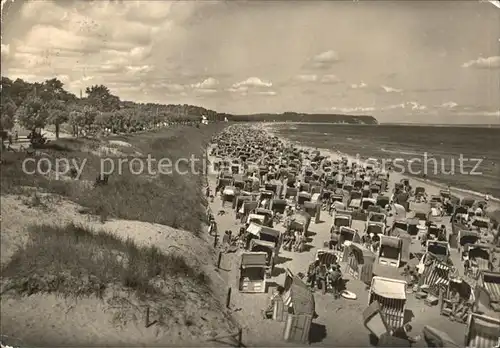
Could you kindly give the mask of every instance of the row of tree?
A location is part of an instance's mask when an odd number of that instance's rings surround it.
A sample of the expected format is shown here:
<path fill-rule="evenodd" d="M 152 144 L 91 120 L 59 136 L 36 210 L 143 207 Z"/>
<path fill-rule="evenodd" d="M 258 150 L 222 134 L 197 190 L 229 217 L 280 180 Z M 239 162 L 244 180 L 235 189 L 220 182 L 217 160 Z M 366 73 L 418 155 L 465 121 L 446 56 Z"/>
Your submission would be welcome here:
<path fill-rule="evenodd" d="M 23 127 L 32 131 L 51 125 L 55 126 L 56 136 L 59 135 L 60 126 L 64 123 L 71 125 L 76 134 L 83 130 L 87 132 L 106 130 L 114 133 L 121 132 L 133 132 L 139 130 L 149 129 L 165 123 L 187 123 L 199 121 L 204 114 L 210 121 L 222 121 L 227 115 L 200 107 L 188 105 L 169 105 L 149 103 L 146 104 L 120 100 L 117 96 L 113 95 L 105 85 L 96 85 L 86 88 L 84 97 L 80 98 L 65 90 L 62 82 L 56 78 L 50 79 L 40 83 L 30 83 L 20 79 L 13 81 L 6 77 L 1 77 L 1 118 L 0 129 L 5 131 L 12 129 L 16 121 Z"/>
<path fill-rule="evenodd" d="M 146 103 L 137 103 L 130 101 L 123 101 L 118 97 L 112 94 L 105 85 L 94 85 L 85 89 L 85 96 L 80 98 L 65 90 L 62 82 L 56 78 L 50 79 L 40 83 L 30 83 L 18 78 L 14 81 L 6 77 L 1 77 L 1 115 L 0 130 L 4 131 L 12 129 L 16 121 L 23 127 L 32 131 L 51 125 L 55 127 L 57 137 L 61 125 L 68 122 L 76 136 L 82 131 L 89 133 L 105 130 L 113 133 L 132 132 L 139 130 L 150 129 L 162 124 L 199 122 L 202 116 L 206 116 L 209 121 L 222 121 L 226 120 L 246 122 L 250 121 L 269 122 L 277 121 L 284 122 L 319 122 L 361 124 L 379 124 L 373 116 L 361 116 L 330 114 L 309 114 L 289 112 L 278 114 L 231 115 L 186 104 L 182 105 Z"/>

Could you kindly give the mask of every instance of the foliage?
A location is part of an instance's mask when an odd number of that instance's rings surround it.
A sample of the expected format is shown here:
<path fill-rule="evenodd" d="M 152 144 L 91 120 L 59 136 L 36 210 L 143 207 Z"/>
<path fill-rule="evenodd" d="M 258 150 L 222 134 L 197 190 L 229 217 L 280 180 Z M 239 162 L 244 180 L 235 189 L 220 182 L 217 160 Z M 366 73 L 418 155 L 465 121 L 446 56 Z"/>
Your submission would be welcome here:
<path fill-rule="evenodd" d="M 3 130 L 9 130 L 13 128 L 14 124 L 14 116 L 17 108 L 14 102 L 9 98 L 2 98 L 1 103 L 1 110 L 0 129 Z"/>
<path fill-rule="evenodd" d="M 16 117 L 21 125 L 22 126 L 27 129 L 32 130 L 43 127 L 45 127 L 48 116 L 47 110 L 42 99 L 38 97 L 34 96 L 28 96 L 25 100 L 21 106 L 17 108 L 16 113 Z"/>
<path fill-rule="evenodd" d="M 120 105 L 120 99 L 116 96 L 112 95 L 107 87 L 103 85 L 94 85 L 96 86 L 87 87 L 85 93 L 86 91 L 88 101 L 90 104 L 95 106 L 97 110 L 104 112 L 109 112 L 114 111 L 119 109 Z"/>

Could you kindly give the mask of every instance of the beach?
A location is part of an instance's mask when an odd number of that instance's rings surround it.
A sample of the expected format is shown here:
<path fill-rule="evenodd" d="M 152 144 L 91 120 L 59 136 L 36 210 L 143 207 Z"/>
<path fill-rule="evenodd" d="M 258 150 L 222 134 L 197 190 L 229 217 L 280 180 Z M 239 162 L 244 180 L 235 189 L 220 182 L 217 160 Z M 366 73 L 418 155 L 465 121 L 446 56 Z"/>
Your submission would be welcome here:
<path fill-rule="evenodd" d="M 358 295 L 356 300 L 339 299 L 335 300 L 328 294 L 315 293 L 316 310 L 318 317 L 311 328 L 311 345 L 316 346 L 358 347 L 370 345 L 368 332 L 363 325 L 362 313 L 368 304 L 368 290 L 366 284 L 352 277 L 344 271 L 345 264 L 341 263 L 344 278 L 348 280 L 347 289 Z M 221 274 L 233 290 L 231 300 L 234 315 L 244 330 L 244 341 L 247 346 L 286 346 L 281 337 L 283 328 L 281 323 L 269 320 L 262 320 L 261 310 L 265 308 L 269 300 L 267 294 L 244 294 L 237 291 L 237 271 L 239 256 L 238 252 L 224 254 L 222 259 Z M 330 229 L 332 225 L 332 217 L 325 211 L 321 211 L 320 223 L 310 225 L 308 242 L 305 252 L 280 251 L 280 262 L 276 266 L 276 272 L 269 281 L 272 284 L 283 284 L 285 277 L 285 269 L 290 269 L 295 275 L 299 272 L 306 273 L 308 264 L 314 260 L 316 251 L 324 248 L 324 242 L 330 239 Z M 420 333 L 424 326 L 429 325 L 446 332 L 458 343 L 463 342 L 464 325 L 451 321 L 440 315 L 438 306 L 427 307 L 422 300 L 418 300 L 411 293 L 407 298 L 406 314 L 410 320 L 416 334 Z M 236 233 L 240 226 L 233 209 L 221 207 L 221 200 L 217 197 L 210 207 L 214 214 L 223 209 L 226 214 L 216 217 L 219 234 L 228 229 Z M 429 195 L 439 194 L 439 187 L 428 182 L 417 183 L 414 179 L 409 179 L 412 186 L 423 186 Z M 393 278 L 403 279 L 401 273 L 402 269 L 379 269 L 377 275 Z M 336 159 L 344 155 L 335 151 L 319 148 L 321 154 Z M 399 175 L 391 175 L 388 185 L 389 190 L 405 176 Z M 459 271 L 463 272 L 457 250 L 452 250 L 452 258 Z M 365 225 L 363 221 L 353 221 L 352 227 L 363 233 Z M 209 187 L 213 190 L 216 184 L 216 175 L 212 174 L 208 178 Z M 271 129 L 262 124 L 258 127 L 266 130 L 270 136 L 276 135 Z M 449 232 L 452 232 L 448 217 L 442 219 Z M 412 251 L 420 251 L 420 242 L 411 245 Z M 425 342 L 418 342 L 415 347 L 426 347 Z M 278 230 L 284 231 L 282 224 L 273 227 Z M 489 209 L 497 209 L 498 205 L 494 203 Z M 289 140 L 279 137 L 282 141 L 289 142 Z M 209 156 L 210 162 L 214 161 L 214 157 Z M 302 144 L 301 148 L 309 148 Z M 388 225 L 392 224 L 390 219 Z"/>

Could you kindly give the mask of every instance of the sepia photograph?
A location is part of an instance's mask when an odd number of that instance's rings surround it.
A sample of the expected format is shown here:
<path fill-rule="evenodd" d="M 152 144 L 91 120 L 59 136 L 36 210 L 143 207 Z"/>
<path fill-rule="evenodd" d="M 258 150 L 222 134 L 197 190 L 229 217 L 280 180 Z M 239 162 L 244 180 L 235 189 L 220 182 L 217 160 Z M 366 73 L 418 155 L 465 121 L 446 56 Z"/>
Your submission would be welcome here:
<path fill-rule="evenodd" d="M 0 348 L 62 347 L 384 347 L 500 348 L 500 0 L 471 0 L 1 0 L 1 11 L 0 296 Z"/>

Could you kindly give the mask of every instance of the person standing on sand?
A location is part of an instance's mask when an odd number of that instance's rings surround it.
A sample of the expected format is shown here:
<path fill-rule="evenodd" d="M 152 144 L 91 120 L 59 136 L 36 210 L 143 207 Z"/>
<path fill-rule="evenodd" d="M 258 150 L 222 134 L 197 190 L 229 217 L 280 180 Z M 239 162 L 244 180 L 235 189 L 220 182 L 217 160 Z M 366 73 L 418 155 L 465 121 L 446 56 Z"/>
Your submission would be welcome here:
<path fill-rule="evenodd" d="M 314 288 L 316 284 L 316 279 L 317 269 L 319 266 L 319 260 L 315 260 L 314 262 L 310 263 L 307 273 L 307 284 L 312 288 Z"/>
<path fill-rule="evenodd" d="M 342 274 L 340 269 L 340 265 L 337 263 L 332 263 L 328 275 L 328 280 L 332 287 L 333 293 L 334 298 L 337 299 L 340 297 L 340 285 L 342 278 Z"/>
<path fill-rule="evenodd" d="M 327 275 L 328 271 L 325 264 L 321 264 L 317 270 L 316 277 L 317 285 L 318 289 L 322 289 L 323 294 L 326 294 L 327 288 L 327 282 L 326 284 L 327 279 Z"/>

